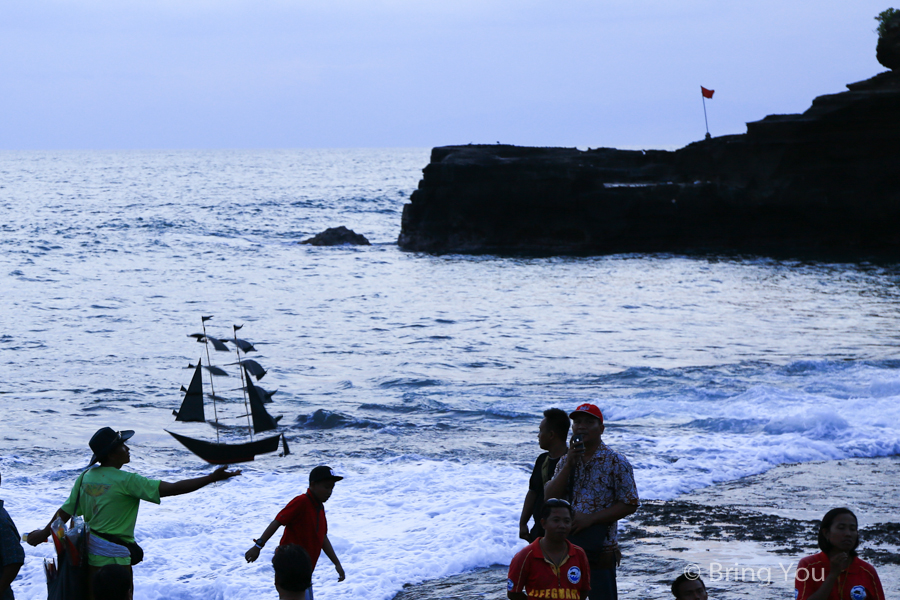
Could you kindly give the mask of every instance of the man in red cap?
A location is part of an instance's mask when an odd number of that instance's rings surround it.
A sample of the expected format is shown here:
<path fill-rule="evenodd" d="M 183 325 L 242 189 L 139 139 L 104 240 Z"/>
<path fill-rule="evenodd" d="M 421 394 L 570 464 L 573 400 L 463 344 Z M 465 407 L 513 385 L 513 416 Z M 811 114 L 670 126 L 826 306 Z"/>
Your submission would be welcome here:
<path fill-rule="evenodd" d="M 570 415 L 573 434 L 568 453 L 559 460 L 553 477 L 546 485 L 545 498 L 570 498 L 575 514 L 570 539 L 585 550 L 591 565 L 589 600 L 617 600 L 615 572 L 620 556 L 616 538 L 618 520 L 635 512 L 640 504 L 631 466 L 625 457 L 606 446 L 601 439 L 604 428 L 602 411 L 595 405 L 586 403 L 577 407 Z"/>

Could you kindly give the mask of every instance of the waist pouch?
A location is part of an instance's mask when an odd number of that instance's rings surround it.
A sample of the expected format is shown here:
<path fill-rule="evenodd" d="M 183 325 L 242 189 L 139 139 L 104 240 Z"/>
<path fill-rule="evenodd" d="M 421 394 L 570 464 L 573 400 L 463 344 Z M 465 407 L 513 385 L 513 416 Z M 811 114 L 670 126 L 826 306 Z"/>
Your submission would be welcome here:
<path fill-rule="evenodd" d="M 142 548 L 135 542 L 127 542 L 118 537 L 111 535 L 94 531 L 91 531 L 91 535 L 96 535 L 112 543 L 126 547 L 129 551 L 131 559 L 131 565 L 135 565 L 139 563 L 143 560 L 144 553 Z"/>

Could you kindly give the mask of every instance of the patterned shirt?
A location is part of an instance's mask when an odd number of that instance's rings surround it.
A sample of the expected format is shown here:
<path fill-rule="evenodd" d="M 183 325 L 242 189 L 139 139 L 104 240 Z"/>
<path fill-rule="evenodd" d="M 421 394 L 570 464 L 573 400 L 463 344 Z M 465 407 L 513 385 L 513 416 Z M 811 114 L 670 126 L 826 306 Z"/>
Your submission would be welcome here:
<path fill-rule="evenodd" d="M 0 567 L 19 564 L 20 565 L 24 563 L 24 551 L 21 545 L 21 539 L 15 525 L 7 512 L 3 507 L 3 501 L 0 499 Z M 0 594 L 0 600 L 15 600 L 11 587 Z"/>
<path fill-rule="evenodd" d="M 572 477 L 572 486 L 567 488 L 573 508 L 577 512 L 589 514 L 601 511 L 619 502 L 639 506 L 640 502 L 631 465 L 623 455 L 612 450 L 601 441 L 597 450 L 590 460 L 576 463 Z M 607 549 L 617 548 L 617 520 L 609 524 L 607 538 L 603 545 Z M 561 471 L 569 457 L 565 454 L 556 466 L 555 475 Z"/>

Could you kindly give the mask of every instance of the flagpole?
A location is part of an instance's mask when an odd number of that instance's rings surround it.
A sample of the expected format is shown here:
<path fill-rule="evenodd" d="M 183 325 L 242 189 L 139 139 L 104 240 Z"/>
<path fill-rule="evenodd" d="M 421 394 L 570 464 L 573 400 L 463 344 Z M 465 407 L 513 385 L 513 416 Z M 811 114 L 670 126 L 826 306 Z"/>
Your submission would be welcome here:
<path fill-rule="evenodd" d="M 708 126 L 707 114 L 705 106 L 705 97 L 702 93 L 701 95 L 703 102 L 704 116 L 706 128 L 706 139 L 710 139 L 710 135 L 709 131 Z"/>

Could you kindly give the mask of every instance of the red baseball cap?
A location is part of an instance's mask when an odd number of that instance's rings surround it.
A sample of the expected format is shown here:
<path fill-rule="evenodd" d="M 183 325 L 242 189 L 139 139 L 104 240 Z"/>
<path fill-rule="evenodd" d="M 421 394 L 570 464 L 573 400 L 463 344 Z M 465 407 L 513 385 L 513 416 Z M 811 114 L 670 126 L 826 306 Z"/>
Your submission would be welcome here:
<path fill-rule="evenodd" d="M 603 423 L 603 416 L 601 411 L 595 404 L 585 403 L 580 405 L 568 416 L 573 419 L 575 415 L 581 413 L 586 413 L 600 420 L 601 424 Z"/>

